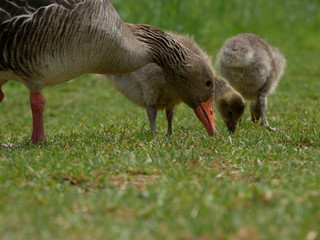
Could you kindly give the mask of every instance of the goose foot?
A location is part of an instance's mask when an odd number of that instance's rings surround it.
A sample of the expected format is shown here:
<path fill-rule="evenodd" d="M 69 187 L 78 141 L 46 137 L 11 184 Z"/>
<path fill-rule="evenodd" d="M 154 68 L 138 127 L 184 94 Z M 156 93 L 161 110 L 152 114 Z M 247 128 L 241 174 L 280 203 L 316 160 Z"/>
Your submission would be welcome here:
<path fill-rule="evenodd" d="M 5 148 L 9 148 L 16 147 L 21 145 L 21 143 L 7 143 L 3 144 L 0 144 L 0 147 Z"/>
<path fill-rule="evenodd" d="M 0 149 L 3 148 L 9 148 L 22 147 L 26 147 L 35 146 L 35 144 L 30 141 L 26 141 L 28 142 L 22 142 L 6 143 L 1 143 L 0 145 Z M 57 146 L 53 145 L 45 145 L 46 148 L 54 148 Z M 42 144 L 41 146 L 43 146 Z"/>
<path fill-rule="evenodd" d="M 28 141 L 24 141 L 20 142 L 6 143 L 4 143 L 0 144 L 0 147 L 7 148 L 21 147 L 25 147 L 30 145 L 30 142 Z"/>
<path fill-rule="evenodd" d="M 45 100 L 41 93 L 30 93 L 30 103 L 32 112 L 33 124 L 33 128 L 32 135 L 30 140 L 32 144 L 39 145 L 46 142 L 46 138 L 44 130 L 43 117 L 43 113 L 45 104 Z"/>
<path fill-rule="evenodd" d="M 265 125 L 268 130 L 271 131 L 276 131 L 278 129 L 273 127 L 272 127 L 269 125 Z"/>

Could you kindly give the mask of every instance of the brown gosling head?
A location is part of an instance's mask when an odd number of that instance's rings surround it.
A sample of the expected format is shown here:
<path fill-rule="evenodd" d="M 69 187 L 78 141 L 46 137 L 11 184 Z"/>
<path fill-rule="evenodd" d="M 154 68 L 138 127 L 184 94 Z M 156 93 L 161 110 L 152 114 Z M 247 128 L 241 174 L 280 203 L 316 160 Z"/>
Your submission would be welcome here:
<path fill-rule="evenodd" d="M 229 131 L 233 133 L 236 131 L 237 125 L 239 122 L 243 114 L 245 107 L 245 103 L 243 97 L 238 93 L 234 91 L 226 91 L 222 96 L 217 102 L 217 108 L 219 112 Z"/>

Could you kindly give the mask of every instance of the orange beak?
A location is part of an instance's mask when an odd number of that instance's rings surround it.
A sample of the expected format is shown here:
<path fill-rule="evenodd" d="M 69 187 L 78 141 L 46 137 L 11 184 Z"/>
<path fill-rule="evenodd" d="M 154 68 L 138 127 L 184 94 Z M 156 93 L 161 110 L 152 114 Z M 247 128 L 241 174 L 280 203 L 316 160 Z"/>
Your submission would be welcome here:
<path fill-rule="evenodd" d="M 201 122 L 205 127 L 207 132 L 209 135 L 213 135 L 215 132 L 214 117 L 213 104 L 214 98 L 212 97 L 206 102 L 199 103 L 201 104 L 195 108 L 194 111 L 196 115 Z"/>

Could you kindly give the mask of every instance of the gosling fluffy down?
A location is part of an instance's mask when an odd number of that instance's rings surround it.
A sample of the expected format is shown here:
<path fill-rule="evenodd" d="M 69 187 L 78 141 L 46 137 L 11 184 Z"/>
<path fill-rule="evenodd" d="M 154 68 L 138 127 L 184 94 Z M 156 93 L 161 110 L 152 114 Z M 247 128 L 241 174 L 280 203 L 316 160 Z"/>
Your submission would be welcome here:
<path fill-rule="evenodd" d="M 266 126 L 269 130 L 276 130 L 269 125 L 266 117 L 267 101 L 267 96 L 273 92 L 277 86 L 286 66 L 286 59 L 279 51 L 279 50 L 269 45 L 267 41 L 256 35 L 251 33 L 242 33 L 226 40 L 218 56 L 217 64 L 221 74 L 230 84 L 234 88 L 246 99 L 252 101 L 250 106 L 252 121 L 256 122 L 262 117 L 262 125 Z"/>

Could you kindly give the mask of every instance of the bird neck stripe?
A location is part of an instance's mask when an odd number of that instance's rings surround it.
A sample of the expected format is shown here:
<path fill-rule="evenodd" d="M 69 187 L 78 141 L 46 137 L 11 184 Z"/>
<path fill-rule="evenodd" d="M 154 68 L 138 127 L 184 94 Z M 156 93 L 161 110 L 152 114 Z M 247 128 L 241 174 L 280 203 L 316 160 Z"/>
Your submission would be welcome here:
<path fill-rule="evenodd" d="M 154 60 L 159 66 L 167 68 L 177 67 L 187 60 L 188 54 L 187 50 L 169 35 L 163 31 L 148 25 L 135 25 L 133 30 L 134 34 L 138 37 L 139 41 L 145 43 L 151 52 Z"/>

